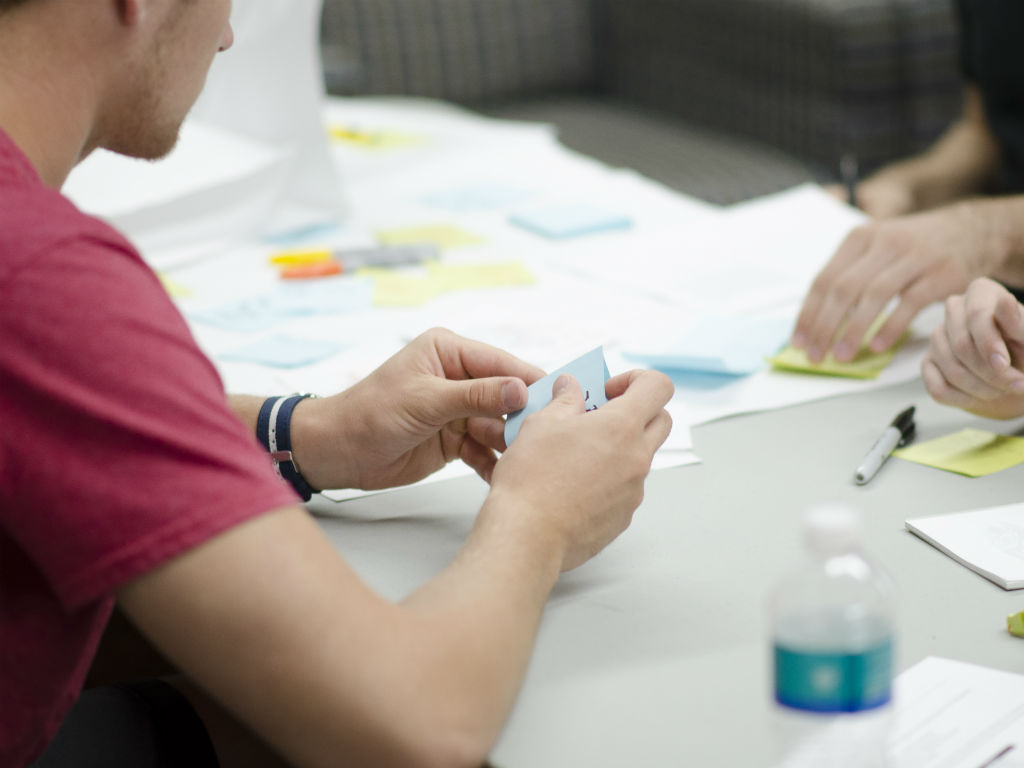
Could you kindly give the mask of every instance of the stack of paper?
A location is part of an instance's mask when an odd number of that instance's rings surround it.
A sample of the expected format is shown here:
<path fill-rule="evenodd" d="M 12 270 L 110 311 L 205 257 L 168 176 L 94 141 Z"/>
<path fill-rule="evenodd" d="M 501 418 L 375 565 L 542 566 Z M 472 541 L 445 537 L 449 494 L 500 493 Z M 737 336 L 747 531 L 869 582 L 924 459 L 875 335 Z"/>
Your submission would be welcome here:
<path fill-rule="evenodd" d="M 974 511 L 918 518 L 905 521 L 909 530 L 957 561 L 1005 589 L 1024 589 L 1024 504 L 1020 503 Z"/>

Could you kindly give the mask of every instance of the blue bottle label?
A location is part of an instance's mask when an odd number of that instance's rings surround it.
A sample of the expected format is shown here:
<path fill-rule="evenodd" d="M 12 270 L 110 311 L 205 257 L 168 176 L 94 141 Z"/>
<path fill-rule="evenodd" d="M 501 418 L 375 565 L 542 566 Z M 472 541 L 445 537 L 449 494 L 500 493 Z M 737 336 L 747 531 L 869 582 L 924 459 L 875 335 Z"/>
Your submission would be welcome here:
<path fill-rule="evenodd" d="M 893 646 L 890 638 L 859 653 L 808 652 L 785 647 L 777 643 L 775 647 L 775 697 L 780 704 L 799 709 L 820 712 L 854 712 L 878 707 L 890 701 L 893 661 Z"/>

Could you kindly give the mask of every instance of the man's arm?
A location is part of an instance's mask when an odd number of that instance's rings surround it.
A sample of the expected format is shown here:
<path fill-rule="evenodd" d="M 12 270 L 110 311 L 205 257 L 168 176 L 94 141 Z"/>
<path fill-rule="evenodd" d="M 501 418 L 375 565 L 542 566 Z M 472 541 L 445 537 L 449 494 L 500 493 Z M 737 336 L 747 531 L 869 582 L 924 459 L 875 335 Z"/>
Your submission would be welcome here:
<path fill-rule="evenodd" d="M 983 192 L 997 174 L 1001 160 L 1001 150 L 989 126 L 981 94 L 976 86 L 969 84 L 965 87 L 962 114 L 931 147 L 921 154 L 887 165 L 857 184 L 857 204 L 873 218 L 890 218 L 929 209 Z"/>
<path fill-rule="evenodd" d="M 598 412 L 585 413 L 580 386 L 568 376 L 558 379 L 552 404 L 527 419 L 516 442 L 495 469 L 492 488 L 464 548 L 449 568 L 397 606 L 367 588 L 334 550 L 316 524 L 300 509 L 285 509 L 246 522 L 130 583 L 117 594 L 123 610 L 166 656 L 288 760 L 299 766 L 351 764 L 396 765 L 479 765 L 484 760 L 508 714 L 525 671 L 542 608 L 559 572 L 585 561 L 623 531 L 639 503 L 652 456 L 672 425 L 663 407 L 673 391 L 667 378 L 653 372 L 635 372 L 610 379 L 606 389 L 612 400 Z"/>

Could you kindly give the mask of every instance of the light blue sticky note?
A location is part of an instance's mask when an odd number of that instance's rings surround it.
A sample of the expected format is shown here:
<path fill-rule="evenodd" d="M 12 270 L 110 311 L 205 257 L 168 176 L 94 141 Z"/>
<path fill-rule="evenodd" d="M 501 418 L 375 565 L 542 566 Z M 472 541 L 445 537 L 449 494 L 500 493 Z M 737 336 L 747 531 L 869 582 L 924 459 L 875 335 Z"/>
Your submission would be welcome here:
<path fill-rule="evenodd" d="M 551 402 L 553 385 L 560 375 L 568 373 L 578 379 L 584 394 L 584 402 L 586 411 L 595 410 L 608 402 L 605 392 L 605 383 L 610 375 L 603 353 L 603 347 L 598 347 L 563 367 L 551 373 L 528 387 L 528 402 L 525 408 L 508 415 L 506 420 L 505 433 L 506 445 L 510 445 L 517 435 L 525 418 L 532 413 L 541 409 Z"/>
<path fill-rule="evenodd" d="M 663 371 L 692 371 L 731 375 L 748 375 L 767 367 L 766 359 L 777 353 L 786 342 L 792 330 L 793 320 L 789 317 L 762 318 L 750 317 L 705 317 L 680 334 L 661 336 L 627 346 L 623 351 L 626 356 Z"/>
<path fill-rule="evenodd" d="M 285 318 L 269 296 L 255 296 L 225 306 L 189 312 L 189 316 L 192 320 L 227 330 L 245 333 L 258 333 L 281 325 Z"/>
<path fill-rule="evenodd" d="M 288 315 L 333 314 L 370 309 L 373 305 L 375 286 L 373 279 L 362 277 L 342 276 L 283 282 L 271 297 L 273 306 L 278 313 Z"/>
<path fill-rule="evenodd" d="M 510 217 L 511 223 L 551 239 L 561 239 L 610 230 L 628 228 L 632 223 L 630 218 L 622 214 L 607 211 L 586 205 L 575 204 L 544 207 L 518 213 Z"/>
<path fill-rule="evenodd" d="M 466 212 L 496 210 L 521 203 L 532 195 L 532 192 L 520 188 L 487 182 L 479 182 L 445 190 L 428 195 L 422 200 L 426 205 L 461 212 Z"/>
<path fill-rule="evenodd" d="M 311 364 L 330 357 L 343 349 L 344 345 L 332 341 L 279 335 L 265 337 L 217 356 L 220 360 L 253 363 L 261 365 L 284 368 L 293 368 Z"/>

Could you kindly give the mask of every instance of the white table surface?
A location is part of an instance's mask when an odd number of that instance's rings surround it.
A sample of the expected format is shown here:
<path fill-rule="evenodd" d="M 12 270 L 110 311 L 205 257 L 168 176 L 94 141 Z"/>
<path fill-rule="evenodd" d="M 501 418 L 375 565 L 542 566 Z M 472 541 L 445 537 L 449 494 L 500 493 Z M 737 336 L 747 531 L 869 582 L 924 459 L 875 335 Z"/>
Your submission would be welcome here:
<path fill-rule="evenodd" d="M 1024 498 L 1024 465 L 974 480 L 892 458 L 868 487 L 856 487 L 850 478 L 859 459 L 896 413 L 908 404 L 916 404 L 919 441 L 973 425 L 1012 435 L 1024 422 L 989 422 L 931 403 L 919 382 L 706 424 L 694 430 L 695 451 L 705 460 L 700 465 L 657 471 L 648 480 L 646 497 L 630 529 L 593 561 L 562 577 L 546 610 L 529 673 L 506 729 L 491 758 L 497 768 L 649 766 L 699 766 L 756 768 L 769 765 L 772 739 L 766 601 L 771 586 L 799 553 L 799 516 L 808 506 L 827 501 L 850 502 L 865 511 L 869 547 L 895 578 L 902 595 L 897 657 L 900 670 L 931 654 L 1024 673 L 1024 642 L 1006 633 L 1005 615 L 1024 609 L 1024 591 L 1005 592 L 905 531 L 906 517 L 1009 503 Z M 441 569 L 455 555 L 487 490 L 481 480 L 467 478 L 325 506 L 341 516 L 321 520 L 332 541 L 373 586 L 389 597 L 400 598 Z"/>

